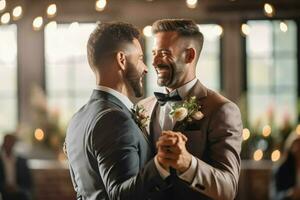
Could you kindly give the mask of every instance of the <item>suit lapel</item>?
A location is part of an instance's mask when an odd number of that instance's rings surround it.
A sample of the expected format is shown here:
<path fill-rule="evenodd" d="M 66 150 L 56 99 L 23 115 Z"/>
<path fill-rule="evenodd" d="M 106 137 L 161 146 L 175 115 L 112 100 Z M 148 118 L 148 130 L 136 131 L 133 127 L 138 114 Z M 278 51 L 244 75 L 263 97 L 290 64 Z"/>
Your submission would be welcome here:
<path fill-rule="evenodd" d="M 108 101 L 118 106 L 128 117 L 133 119 L 134 120 L 135 120 L 132 111 L 127 108 L 119 99 L 112 95 L 104 91 L 98 90 L 94 90 L 92 94 L 91 99 L 99 99 L 104 101 Z M 151 142 L 150 141 L 147 133 L 145 129 L 144 131 L 144 128 L 139 127 L 141 131 L 140 132 L 143 136 L 148 144 L 151 146 Z"/>

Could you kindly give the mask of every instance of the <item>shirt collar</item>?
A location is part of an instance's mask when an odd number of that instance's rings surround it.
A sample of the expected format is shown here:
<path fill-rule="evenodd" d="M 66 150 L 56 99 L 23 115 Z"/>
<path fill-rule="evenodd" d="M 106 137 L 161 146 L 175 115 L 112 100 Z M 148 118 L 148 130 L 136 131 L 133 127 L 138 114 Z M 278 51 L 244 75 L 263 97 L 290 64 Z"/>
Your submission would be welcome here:
<path fill-rule="evenodd" d="M 134 105 L 133 104 L 128 97 L 121 93 L 111 88 L 105 86 L 97 85 L 96 88 L 96 90 L 98 90 L 106 92 L 114 96 L 122 102 L 128 109 L 129 110 L 131 110 L 132 109 Z"/>
<path fill-rule="evenodd" d="M 179 95 L 182 99 L 185 99 L 187 95 L 188 95 L 190 90 L 193 88 L 197 81 L 197 78 L 194 78 L 194 79 L 180 87 L 176 89 Z M 164 91 L 167 92 L 167 90 Z"/>

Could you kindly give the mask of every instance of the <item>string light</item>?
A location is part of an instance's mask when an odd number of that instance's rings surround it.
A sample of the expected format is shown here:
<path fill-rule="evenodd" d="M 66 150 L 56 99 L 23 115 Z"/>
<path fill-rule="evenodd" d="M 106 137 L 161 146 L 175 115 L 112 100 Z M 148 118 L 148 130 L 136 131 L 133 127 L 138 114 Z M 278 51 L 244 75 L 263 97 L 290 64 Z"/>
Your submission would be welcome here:
<path fill-rule="evenodd" d="M 271 156 L 271 160 L 274 162 L 278 161 L 280 159 L 281 153 L 279 150 L 276 150 L 272 152 Z"/>
<path fill-rule="evenodd" d="M 39 17 L 36 17 L 33 21 L 32 26 L 33 24 L 33 29 L 37 31 L 38 30 L 40 30 L 43 25 L 43 19 L 40 15 Z"/>
<path fill-rule="evenodd" d="M 35 130 L 34 135 L 36 140 L 41 141 L 44 139 L 44 135 L 45 135 L 43 130 L 39 128 Z"/>
<path fill-rule="evenodd" d="M 22 15 L 23 11 L 22 7 L 20 6 L 16 6 L 13 10 L 12 14 L 13 12 L 13 19 L 16 20 L 20 19 Z"/>
<path fill-rule="evenodd" d="M 262 159 L 263 155 L 263 151 L 260 149 L 259 149 L 255 151 L 253 157 L 254 160 L 256 161 L 260 161 Z"/>
<path fill-rule="evenodd" d="M 152 26 L 148 25 L 149 26 L 144 27 L 143 32 L 144 36 L 149 37 L 153 36 L 152 35 Z"/>
<path fill-rule="evenodd" d="M 214 27 L 214 31 L 216 35 L 221 36 L 223 34 L 223 30 L 222 26 L 218 25 L 215 25 Z"/>
<path fill-rule="evenodd" d="M 271 4 L 267 3 L 265 3 L 264 6 L 264 11 L 265 15 L 269 17 L 273 17 L 275 13 L 275 9 L 274 8 Z"/>
<path fill-rule="evenodd" d="M 250 26 L 247 24 L 242 24 L 241 29 L 242 33 L 246 36 L 250 34 Z"/>
<path fill-rule="evenodd" d="M 242 134 L 243 138 L 244 142 L 245 141 L 249 139 L 250 137 L 250 133 L 249 129 L 245 128 L 243 130 L 243 136 Z"/>
<path fill-rule="evenodd" d="M 280 30 L 285 33 L 286 32 L 288 31 L 288 27 L 286 23 L 283 21 L 281 22 L 280 23 Z"/>
<path fill-rule="evenodd" d="M 193 9 L 197 7 L 197 4 L 198 0 L 186 0 L 186 3 L 187 7 Z"/>
<path fill-rule="evenodd" d="M 7 12 L 5 13 L 1 16 L 1 23 L 4 24 L 8 24 L 10 22 L 10 18 L 11 18 L 9 13 Z"/>
<path fill-rule="evenodd" d="M 52 4 L 48 6 L 47 11 L 47 16 L 50 17 L 50 18 L 55 16 L 57 12 L 57 8 L 56 4 Z"/>
<path fill-rule="evenodd" d="M 267 125 L 263 127 L 262 135 L 265 137 L 271 136 L 270 135 L 272 131 L 271 127 L 268 125 Z"/>
<path fill-rule="evenodd" d="M 0 12 L 4 10 L 6 7 L 6 1 L 4 0 L 0 0 Z"/>
<path fill-rule="evenodd" d="M 107 2 L 106 0 L 97 0 L 95 4 L 95 7 L 96 11 L 103 11 L 105 9 Z"/>

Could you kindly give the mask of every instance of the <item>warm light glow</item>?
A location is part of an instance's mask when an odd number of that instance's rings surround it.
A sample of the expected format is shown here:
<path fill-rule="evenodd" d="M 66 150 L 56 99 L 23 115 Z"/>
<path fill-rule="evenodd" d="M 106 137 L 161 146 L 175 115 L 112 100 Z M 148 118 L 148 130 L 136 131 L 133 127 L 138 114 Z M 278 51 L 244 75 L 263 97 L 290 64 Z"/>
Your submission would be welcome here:
<path fill-rule="evenodd" d="M 254 160 L 256 161 L 260 161 L 262 159 L 263 155 L 263 151 L 260 149 L 259 149 L 255 151 L 253 157 Z"/>
<path fill-rule="evenodd" d="M 274 162 L 278 161 L 280 159 L 281 153 L 279 150 L 276 150 L 272 152 L 271 156 L 271 160 Z"/>
<path fill-rule="evenodd" d="M 300 124 L 298 124 L 296 128 L 296 134 L 299 135 L 300 135 Z"/>
<path fill-rule="evenodd" d="M 249 129 L 245 128 L 243 130 L 243 136 L 242 134 L 243 138 L 244 142 L 245 141 L 249 139 L 250 137 L 250 133 Z"/>
<path fill-rule="evenodd" d="M 34 135 L 36 139 L 36 140 L 41 141 L 44 139 L 44 134 L 43 130 L 38 128 L 38 129 L 35 130 Z"/>
<path fill-rule="evenodd" d="M 242 24 L 241 29 L 242 33 L 245 35 L 249 35 L 250 33 L 250 26 L 247 24 Z"/>
<path fill-rule="evenodd" d="M 288 27 L 286 23 L 282 21 L 281 23 L 280 21 L 280 30 L 283 32 L 287 32 L 288 31 Z"/>
<path fill-rule="evenodd" d="M 74 22 L 70 24 L 68 29 L 71 31 L 73 31 L 79 28 L 79 23 L 78 22 Z"/>
<path fill-rule="evenodd" d="M 146 37 L 151 37 L 152 35 L 152 26 L 149 25 L 145 27 L 144 26 L 143 33 Z"/>
<path fill-rule="evenodd" d="M 263 127 L 262 134 L 265 138 L 266 137 L 270 136 L 270 135 L 272 131 L 271 127 L 268 125 L 267 125 Z"/>
<path fill-rule="evenodd" d="M 18 6 L 14 8 L 13 11 L 13 19 L 16 20 L 20 18 L 22 16 L 23 10 L 21 6 Z"/>
<path fill-rule="evenodd" d="M 216 35 L 221 36 L 223 34 L 223 30 L 222 26 L 218 25 L 217 25 L 214 27 L 214 31 Z"/>
<path fill-rule="evenodd" d="M 48 28 L 46 29 L 52 29 L 53 30 L 57 29 L 57 22 L 56 21 L 52 21 L 48 23 L 46 27 Z"/>
<path fill-rule="evenodd" d="M 270 17 L 274 16 L 274 8 L 271 4 L 267 3 L 265 3 L 264 6 L 264 12 L 266 16 Z"/>
<path fill-rule="evenodd" d="M 97 0 L 95 4 L 95 9 L 98 11 L 103 11 L 105 9 L 107 2 L 106 0 Z"/>
<path fill-rule="evenodd" d="M 40 30 L 43 24 L 43 19 L 40 15 L 39 17 L 36 17 L 33 22 L 33 29 L 36 30 Z"/>
<path fill-rule="evenodd" d="M 3 11 L 6 7 L 6 1 L 4 0 L 0 0 L 0 11 Z"/>
<path fill-rule="evenodd" d="M 186 4 L 188 8 L 192 8 L 190 9 L 196 8 L 198 0 L 186 0 Z"/>
<path fill-rule="evenodd" d="M 7 12 L 5 13 L 1 16 L 1 23 L 4 24 L 8 24 L 10 21 L 10 14 Z"/>
<path fill-rule="evenodd" d="M 56 15 L 57 9 L 57 8 L 56 4 L 53 4 L 49 5 L 47 9 L 47 13 L 48 17 L 52 17 Z"/>

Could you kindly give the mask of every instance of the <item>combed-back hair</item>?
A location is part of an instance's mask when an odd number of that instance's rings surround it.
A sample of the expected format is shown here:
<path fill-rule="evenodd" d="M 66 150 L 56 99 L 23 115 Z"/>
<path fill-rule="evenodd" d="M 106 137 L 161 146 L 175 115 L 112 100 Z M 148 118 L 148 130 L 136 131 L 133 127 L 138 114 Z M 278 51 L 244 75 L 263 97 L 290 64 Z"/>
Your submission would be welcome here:
<path fill-rule="evenodd" d="M 200 31 L 198 26 L 193 20 L 185 19 L 161 19 L 163 20 L 158 20 L 153 23 L 152 27 L 152 31 L 155 35 L 156 34 L 160 32 L 177 32 L 179 36 L 192 39 L 195 41 L 199 49 L 199 55 L 201 51 L 203 44 L 203 35 Z"/>
<path fill-rule="evenodd" d="M 133 41 L 133 39 L 139 39 L 140 34 L 138 29 L 131 24 L 122 22 L 114 22 L 100 23 L 98 22 L 96 27 L 90 35 L 87 45 L 87 52 L 88 60 L 90 65 L 93 69 L 99 67 L 99 63 L 101 63 L 102 59 L 105 59 L 113 53 L 119 50 L 120 46 L 125 43 L 129 43 Z"/>

